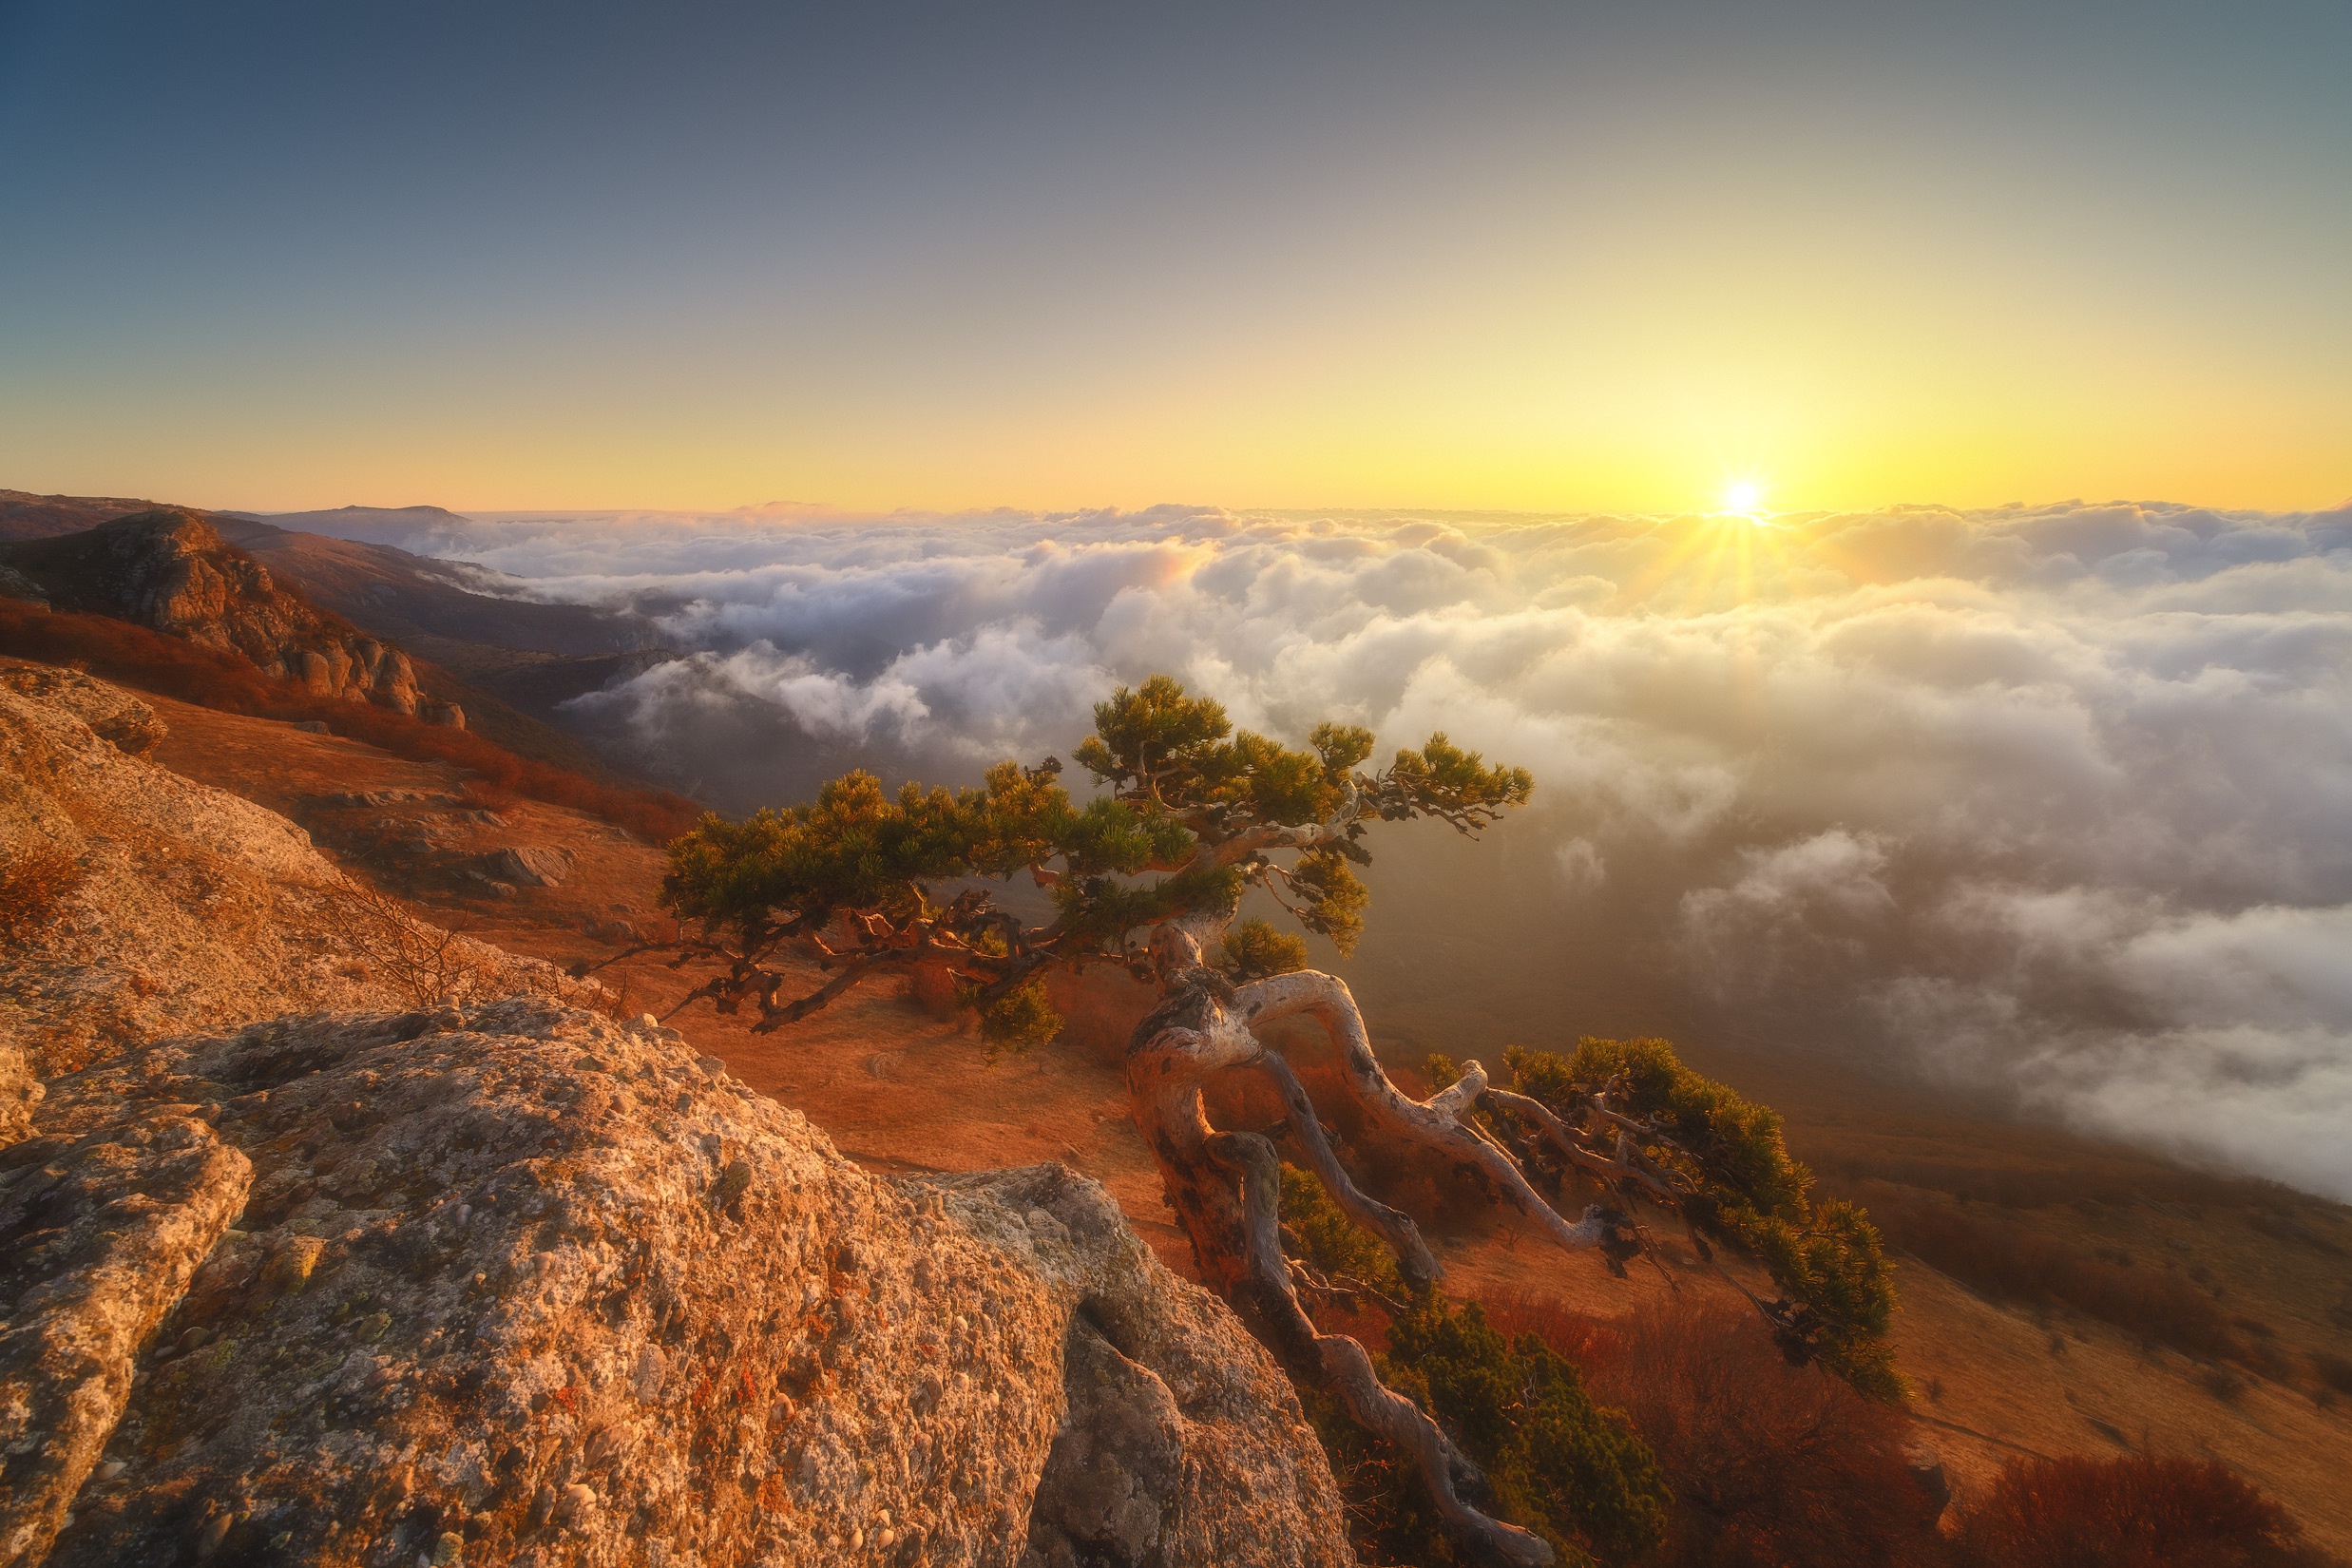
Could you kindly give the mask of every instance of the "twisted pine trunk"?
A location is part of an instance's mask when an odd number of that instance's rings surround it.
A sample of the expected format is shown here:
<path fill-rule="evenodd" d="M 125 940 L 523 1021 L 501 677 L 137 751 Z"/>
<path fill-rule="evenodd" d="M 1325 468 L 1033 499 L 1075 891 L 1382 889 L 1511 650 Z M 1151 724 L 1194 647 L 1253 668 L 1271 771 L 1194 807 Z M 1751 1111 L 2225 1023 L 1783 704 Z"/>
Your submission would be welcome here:
<path fill-rule="evenodd" d="M 1484 1561 L 1518 1568 L 1552 1563 L 1553 1552 L 1539 1537 L 1482 1514 L 1472 1501 L 1483 1492 L 1482 1476 L 1424 1411 L 1380 1383 L 1364 1347 L 1350 1337 L 1320 1333 L 1298 1297 L 1279 1243 L 1279 1163 L 1272 1142 L 1255 1133 L 1220 1131 L 1207 1118 L 1201 1088 L 1209 1074 L 1232 1068 L 1263 1073 L 1281 1095 L 1292 1136 L 1334 1199 L 1356 1223 L 1384 1240 L 1415 1288 L 1431 1288 L 1443 1273 L 1412 1219 L 1362 1193 L 1342 1168 L 1297 1075 L 1255 1032 L 1275 1019 L 1304 1015 L 1319 1021 L 1332 1043 L 1345 1091 L 1367 1119 L 1394 1137 L 1482 1172 L 1505 1198 L 1569 1250 L 1596 1246 L 1611 1233 L 1610 1216 L 1596 1207 L 1572 1225 L 1543 1201 L 1512 1157 L 1460 1117 L 1485 1083 L 1475 1062 L 1462 1083 L 1422 1103 L 1397 1091 L 1373 1056 L 1359 1010 L 1343 981 L 1310 970 L 1236 985 L 1203 963 L 1203 948 L 1233 918 L 1230 911 L 1170 922 L 1155 933 L 1154 953 L 1164 999 L 1131 1035 L 1127 1065 L 1132 1112 L 1158 1164 L 1168 1198 L 1191 1240 L 1204 1283 L 1229 1303 L 1296 1380 L 1337 1395 L 1355 1420 L 1415 1463 L 1433 1502 L 1463 1543 Z"/>

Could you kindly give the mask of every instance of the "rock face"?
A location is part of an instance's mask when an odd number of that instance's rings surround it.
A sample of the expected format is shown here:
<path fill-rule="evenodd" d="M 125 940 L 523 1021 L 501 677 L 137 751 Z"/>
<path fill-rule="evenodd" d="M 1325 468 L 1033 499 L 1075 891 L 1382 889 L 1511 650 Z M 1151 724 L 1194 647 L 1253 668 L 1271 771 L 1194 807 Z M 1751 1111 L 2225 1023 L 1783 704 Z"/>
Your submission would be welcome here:
<path fill-rule="evenodd" d="M 0 564 L 0 597 L 23 601 L 44 609 L 48 607 L 48 596 L 38 583 L 13 568 Z"/>
<path fill-rule="evenodd" d="M 449 939 L 387 905 L 354 901 L 351 888 L 299 828 L 274 813 L 129 755 L 100 736 L 84 714 L 134 739 L 153 714 L 121 688 L 70 672 L 48 671 L 41 679 L 0 679 L 0 870 L 41 855 L 68 857 L 77 882 L 20 937 L 0 936 L 0 1040 L 12 1037 L 40 1078 L 80 1066 L 127 1042 L 298 1009 L 409 1006 L 449 991 L 481 998 L 525 990 L 588 999 L 554 968 L 462 937 Z"/>
<path fill-rule="evenodd" d="M 916 1178 L 906 1185 L 942 1193 L 948 1216 L 1044 1280 L 1066 1312 L 1063 1362 L 1068 1405 L 1036 1490 L 1023 1568 L 1195 1563 L 1320 1563 L 1351 1561 L 1329 1465 L 1286 1378 L 1219 1300 L 1169 1273 L 1132 1232 L 1105 1189 L 1056 1163 L 1012 1171 Z"/>
<path fill-rule="evenodd" d="M 420 694 L 409 657 L 392 644 L 360 633 L 277 585 L 267 569 L 225 542 L 211 525 L 189 511 L 159 509 L 115 519 L 81 534 L 0 545 L 0 563 L 35 585 L 53 606 L 118 617 L 211 647 L 240 654 L 270 678 L 293 682 L 313 696 L 369 701 L 432 721 L 463 725 L 463 714 Z"/>
<path fill-rule="evenodd" d="M 0 1342 L 0 1386 L 10 1402 L 0 1563 L 47 1562 L 416 1563 L 1341 1563 L 1349 1560 L 1329 1473 L 1286 1382 L 1221 1304 L 1165 1273 L 1098 1187 L 1058 1168 L 894 1184 L 858 1172 L 797 1114 L 751 1093 L 669 1031 L 521 997 L 481 1007 L 296 1018 L 140 1048 L 50 1083 L 35 1138 L 0 1153 L 0 1235 L 18 1302 Z"/>

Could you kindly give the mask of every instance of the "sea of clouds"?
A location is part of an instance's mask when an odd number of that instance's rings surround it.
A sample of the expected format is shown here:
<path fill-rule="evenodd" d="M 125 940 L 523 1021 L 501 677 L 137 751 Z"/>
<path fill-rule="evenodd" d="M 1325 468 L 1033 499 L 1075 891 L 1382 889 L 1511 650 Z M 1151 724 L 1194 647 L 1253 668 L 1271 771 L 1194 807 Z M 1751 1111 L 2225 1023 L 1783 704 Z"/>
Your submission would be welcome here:
<path fill-rule="evenodd" d="M 2292 516 L 2084 503 L 1969 513 L 1935 508 L 1764 519 L 1242 515 L 1214 510 L 851 518 L 789 507 L 725 514 L 474 519 L 378 538 L 510 574 L 531 597 L 639 608 L 691 656 L 583 702 L 581 718 L 628 739 L 642 760 L 732 809 L 794 794 L 851 760 L 892 774 L 967 779 L 989 759 L 1067 749 L 1111 687 L 1163 670 L 1222 698 L 1238 723 L 1294 739 L 1326 716 L 1367 723 L 1393 745 L 1437 731 L 1537 773 L 1539 804 L 1513 825 L 1509 877 L 1427 895 L 1473 924 L 1513 899 L 1522 966 L 1578 910 L 1579 960 L 1653 966 L 1722 1009 L 1967 1082 L 1996 1081 L 2075 1123 L 2352 1199 L 2352 508 Z"/>

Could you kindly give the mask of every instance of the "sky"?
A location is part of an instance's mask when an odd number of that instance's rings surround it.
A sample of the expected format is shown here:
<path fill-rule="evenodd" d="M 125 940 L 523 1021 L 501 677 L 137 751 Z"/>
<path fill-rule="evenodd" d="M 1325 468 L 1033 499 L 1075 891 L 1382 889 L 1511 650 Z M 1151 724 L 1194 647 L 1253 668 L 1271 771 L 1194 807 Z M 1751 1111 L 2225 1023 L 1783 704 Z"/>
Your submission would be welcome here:
<path fill-rule="evenodd" d="M 1044 6 L 0 4 L 0 486 L 261 509 L 434 502 L 462 509 L 729 507 L 785 500 L 857 511 L 1153 507 L 1704 511 L 1741 481 L 1782 511 L 2123 499 L 2290 512 L 2352 496 L 2352 7 L 2277 3 Z"/>

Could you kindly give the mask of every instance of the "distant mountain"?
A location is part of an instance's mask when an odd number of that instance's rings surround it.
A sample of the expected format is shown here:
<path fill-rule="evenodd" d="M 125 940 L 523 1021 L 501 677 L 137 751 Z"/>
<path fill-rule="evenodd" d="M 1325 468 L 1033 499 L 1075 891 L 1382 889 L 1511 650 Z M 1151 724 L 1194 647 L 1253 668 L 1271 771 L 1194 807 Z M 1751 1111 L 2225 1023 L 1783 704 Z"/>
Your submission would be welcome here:
<path fill-rule="evenodd" d="M 263 523 L 290 531 L 320 535 L 336 539 L 380 544 L 391 542 L 409 548 L 428 543 L 435 536 L 469 521 L 466 516 L 437 506 L 420 505 L 398 507 L 349 506 L 337 508 L 284 513 L 234 512 L 222 515 L 243 521 Z"/>
<path fill-rule="evenodd" d="M 125 621 L 203 646 L 238 655 L 266 677 L 294 684 L 312 696 L 364 700 L 432 722 L 470 728 L 507 752 L 594 776 L 611 777 L 611 771 L 581 741 L 418 656 L 420 651 L 378 628 L 313 602 L 297 573 L 278 573 L 223 537 L 211 521 L 184 509 L 156 507 L 69 535 L 0 543 L 0 594 L 41 601 L 56 608 Z"/>
<path fill-rule="evenodd" d="M 438 561 L 388 545 L 282 527 L 271 523 L 224 517 L 216 520 L 223 535 L 318 602 L 377 636 L 388 638 L 518 710 L 548 722 L 564 723 L 558 705 L 675 657 L 652 621 L 639 615 L 500 596 L 502 589 L 521 583 L 485 568 Z M 454 515 L 423 507 L 401 514 Z"/>
<path fill-rule="evenodd" d="M 43 495 L 0 488 L 0 541 L 42 539 L 86 530 L 114 518 L 155 508 L 158 503 L 137 499 Z"/>
<path fill-rule="evenodd" d="M 481 567 L 440 561 L 384 545 L 225 514 L 214 520 L 223 537 L 300 587 L 308 596 L 370 630 L 413 644 L 421 638 L 444 639 L 505 649 L 564 656 L 608 655 L 659 648 L 663 642 L 655 624 L 641 617 L 580 605 L 538 602 L 521 597 L 522 583 Z M 409 512 L 452 516 L 436 508 L 409 508 Z"/>
<path fill-rule="evenodd" d="M 297 684 L 312 696 L 371 701 L 431 722 L 464 726 L 463 711 L 420 690 L 412 662 L 400 648 L 351 627 L 278 586 L 266 568 L 225 542 L 210 524 L 189 511 L 161 508 L 116 518 L 82 532 L 0 545 L 0 564 L 37 586 L 54 607 L 124 620 L 222 651 L 240 654 L 265 676 Z"/>

